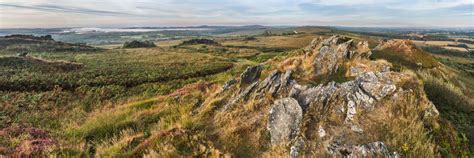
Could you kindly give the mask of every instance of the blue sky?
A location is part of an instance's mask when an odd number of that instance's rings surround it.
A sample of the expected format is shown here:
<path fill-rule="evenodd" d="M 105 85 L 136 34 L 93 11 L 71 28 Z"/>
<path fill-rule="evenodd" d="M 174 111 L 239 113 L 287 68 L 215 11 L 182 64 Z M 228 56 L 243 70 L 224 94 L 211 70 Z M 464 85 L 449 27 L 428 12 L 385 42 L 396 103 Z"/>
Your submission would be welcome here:
<path fill-rule="evenodd" d="M 474 0 L 73 0 L 0 0 L 0 28 L 63 27 L 119 27 L 142 26 L 179 26 L 202 25 L 250 25 L 254 24 L 267 25 L 309 25 L 352 26 L 392 26 L 401 27 L 405 26 L 414 27 L 474 27 Z"/>

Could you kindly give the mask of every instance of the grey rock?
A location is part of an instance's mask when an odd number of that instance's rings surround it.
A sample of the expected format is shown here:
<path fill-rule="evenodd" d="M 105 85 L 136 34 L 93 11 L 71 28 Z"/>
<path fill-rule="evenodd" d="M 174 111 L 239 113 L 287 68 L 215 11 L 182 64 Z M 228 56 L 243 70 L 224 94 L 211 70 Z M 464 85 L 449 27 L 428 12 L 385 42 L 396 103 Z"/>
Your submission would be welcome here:
<path fill-rule="evenodd" d="M 20 57 L 25 57 L 29 54 L 25 52 L 21 53 L 18 53 L 17 56 Z"/>
<path fill-rule="evenodd" d="M 263 67 L 262 65 L 258 65 L 256 66 L 248 67 L 240 76 L 240 86 L 243 87 L 247 85 L 249 85 L 253 83 L 258 80 L 261 74 L 262 69 L 263 71 Z"/>
<path fill-rule="evenodd" d="M 262 81 L 255 81 L 247 87 L 239 87 L 241 88 L 238 94 L 230 100 L 230 102 L 224 106 L 224 110 L 226 110 L 233 107 L 233 105 L 240 101 L 244 101 L 245 102 L 251 99 L 257 99 L 262 97 L 268 94 L 274 97 L 286 97 L 289 92 L 291 88 L 295 83 L 291 78 L 292 71 L 290 69 L 284 73 L 278 72 L 280 71 L 275 70 L 268 76 Z"/>
<path fill-rule="evenodd" d="M 426 120 L 435 119 L 439 117 L 439 112 L 434 104 L 430 101 L 429 100 L 429 104 L 428 108 L 424 111 L 423 118 Z"/>
<path fill-rule="evenodd" d="M 237 80 L 233 79 L 228 80 L 223 86 L 222 91 L 223 92 L 227 90 L 232 86 L 237 83 Z"/>
<path fill-rule="evenodd" d="M 305 143 L 304 140 L 300 137 L 298 137 L 294 139 L 293 144 L 290 148 L 290 157 L 293 158 L 298 158 L 301 154 L 301 150 L 303 147 Z"/>
<path fill-rule="evenodd" d="M 247 87 L 235 97 L 227 104 L 225 105 L 223 109 L 224 111 L 229 109 L 233 107 L 237 102 L 241 100 L 245 100 L 245 102 L 249 98 L 252 91 L 256 88 L 259 83 L 260 82 L 254 82 L 254 83 Z"/>
<path fill-rule="evenodd" d="M 336 35 L 324 40 L 320 39 L 313 40 L 309 47 L 305 47 L 306 57 L 312 57 L 312 63 L 315 77 L 319 76 L 330 75 L 336 73 L 340 67 L 342 67 L 344 63 L 350 60 L 358 58 L 368 58 L 372 53 L 369 47 L 367 42 L 360 42 L 356 45 L 353 44 L 353 40 L 340 36 Z"/>
<path fill-rule="evenodd" d="M 271 139 L 271 144 L 277 144 L 291 141 L 293 139 L 299 134 L 299 129 L 303 116 L 303 112 L 301 108 L 296 100 L 292 98 L 284 98 L 275 101 L 269 113 L 269 121 L 267 125 L 267 128 L 270 133 Z"/>
<path fill-rule="evenodd" d="M 356 145 L 341 145 L 339 141 L 338 143 L 337 141 L 331 144 L 327 147 L 327 151 L 328 153 L 337 157 L 345 157 L 349 158 L 360 157 L 383 157 L 396 158 L 400 156 L 396 153 L 390 153 L 390 152 L 387 146 L 382 142 L 375 142 L 366 144 Z"/>
<path fill-rule="evenodd" d="M 302 86 L 295 83 L 290 92 L 290 96 L 298 101 L 299 104 L 305 112 L 309 109 L 313 109 L 311 115 L 315 117 L 315 121 L 322 120 L 333 114 L 337 114 L 340 118 L 344 120 L 344 124 L 350 129 L 355 132 L 361 133 L 365 130 L 359 127 L 359 122 L 354 122 L 357 113 L 364 111 L 372 111 L 376 102 L 392 94 L 394 94 L 397 88 L 393 83 L 393 82 L 387 75 L 391 72 L 379 73 L 368 72 L 358 77 L 354 80 L 339 84 L 331 82 L 326 85 L 320 85 L 313 87 Z"/>

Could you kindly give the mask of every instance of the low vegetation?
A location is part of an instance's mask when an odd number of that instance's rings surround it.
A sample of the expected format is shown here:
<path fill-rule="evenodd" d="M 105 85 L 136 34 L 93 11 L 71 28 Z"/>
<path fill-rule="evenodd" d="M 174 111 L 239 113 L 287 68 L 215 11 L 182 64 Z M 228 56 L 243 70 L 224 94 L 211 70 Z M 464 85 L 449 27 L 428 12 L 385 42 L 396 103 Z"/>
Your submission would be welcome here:
<path fill-rule="evenodd" d="M 184 41 L 180 44 L 181 46 L 186 45 L 204 44 L 207 45 L 220 45 L 219 43 L 211 39 L 190 39 L 192 40 L 188 40 Z"/>
<path fill-rule="evenodd" d="M 40 52 L 44 51 L 49 52 L 54 52 L 69 51 L 73 52 L 90 51 L 96 51 L 100 50 L 100 49 L 89 46 L 82 44 L 74 44 L 55 41 L 50 35 L 37 37 L 32 35 L 12 35 L 10 36 L 0 37 L 0 52 Z"/>
<path fill-rule="evenodd" d="M 453 124 L 459 133 L 452 134 L 439 131 L 435 131 L 438 137 L 448 137 L 450 134 L 452 138 L 436 139 L 442 141 L 437 144 L 440 144 L 445 156 L 456 157 L 467 157 L 473 150 L 474 142 L 468 142 L 474 139 L 474 127 L 472 123 L 474 120 L 474 99 L 467 96 L 462 92 L 462 90 L 450 82 L 434 76 L 427 72 L 418 72 L 424 81 L 424 87 L 428 97 L 437 107 L 440 112 L 442 118 L 450 121 L 442 125 L 448 127 Z"/>

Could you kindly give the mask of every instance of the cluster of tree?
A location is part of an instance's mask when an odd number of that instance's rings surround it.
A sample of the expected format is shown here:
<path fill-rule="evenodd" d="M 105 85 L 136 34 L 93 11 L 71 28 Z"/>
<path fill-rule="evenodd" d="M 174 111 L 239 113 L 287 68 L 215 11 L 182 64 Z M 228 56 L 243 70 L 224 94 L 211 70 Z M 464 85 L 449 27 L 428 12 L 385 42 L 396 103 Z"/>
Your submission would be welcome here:
<path fill-rule="evenodd" d="M 296 30 L 295 31 L 285 32 L 281 34 L 283 35 L 294 35 L 299 34 Z"/>
<path fill-rule="evenodd" d="M 447 46 L 454 47 L 467 48 L 465 49 L 469 48 L 469 46 L 465 44 L 449 44 Z"/>
<path fill-rule="evenodd" d="M 220 45 L 219 43 L 211 39 L 192 39 L 190 40 L 184 41 L 179 45 L 190 45 L 199 44 L 214 45 Z"/>
<path fill-rule="evenodd" d="M 153 41 L 142 41 L 134 40 L 132 41 L 128 41 L 123 44 L 123 48 L 145 48 L 156 47 L 156 46 Z"/>
<path fill-rule="evenodd" d="M 274 34 L 269 30 L 265 30 L 263 34 L 261 35 L 266 36 L 271 36 Z"/>
<path fill-rule="evenodd" d="M 243 40 L 250 41 L 257 40 L 257 38 L 253 36 L 248 36 L 250 37 L 247 37 Z"/>
<path fill-rule="evenodd" d="M 28 35 L 15 34 L 13 35 L 6 36 L 3 38 L 16 38 L 25 39 L 40 40 L 54 40 L 51 35 L 40 36 Z"/>
<path fill-rule="evenodd" d="M 415 38 L 414 40 L 418 40 L 433 41 L 455 41 L 455 40 L 450 38 L 446 35 L 428 35 L 424 36 L 422 38 L 418 39 Z"/>

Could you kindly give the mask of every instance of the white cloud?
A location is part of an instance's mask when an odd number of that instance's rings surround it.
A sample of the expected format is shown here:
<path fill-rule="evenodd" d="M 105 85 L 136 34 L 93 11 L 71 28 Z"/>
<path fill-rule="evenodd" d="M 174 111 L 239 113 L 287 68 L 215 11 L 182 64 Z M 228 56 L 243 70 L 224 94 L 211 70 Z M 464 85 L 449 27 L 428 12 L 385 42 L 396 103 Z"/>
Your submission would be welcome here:
<path fill-rule="evenodd" d="M 465 5 L 474 5 L 472 0 L 336 0 L 269 0 L 263 1 L 247 0 L 127 0 L 5 0 L 0 0 L 0 27 L 33 27 L 110 26 L 155 26 L 216 24 L 221 25 L 257 24 L 280 25 L 317 25 L 340 24 L 348 25 L 352 24 L 390 24 L 394 22 L 421 25 L 435 25 L 437 21 L 449 21 L 450 16 L 461 16 L 466 20 L 451 20 L 460 25 L 472 25 L 469 21 L 473 13 L 453 12 L 444 12 L 443 10 Z M 447 15 L 442 17 L 430 17 L 431 20 L 420 24 L 417 20 L 433 13 Z M 301 5 L 307 5 L 309 8 L 302 8 Z"/>
<path fill-rule="evenodd" d="M 474 5 L 474 1 L 472 0 L 418 0 L 420 1 L 411 2 L 401 3 L 390 5 L 388 5 L 388 8 L 406 10 L 413 10 L 417 11 L 426 10 L 435 10 L 437 9 L 450 8 L 465 5 Z"/>

